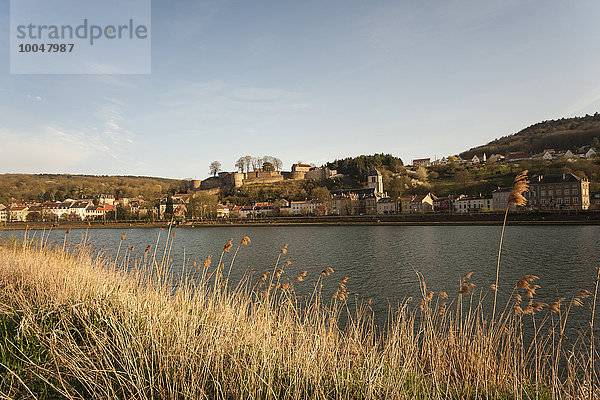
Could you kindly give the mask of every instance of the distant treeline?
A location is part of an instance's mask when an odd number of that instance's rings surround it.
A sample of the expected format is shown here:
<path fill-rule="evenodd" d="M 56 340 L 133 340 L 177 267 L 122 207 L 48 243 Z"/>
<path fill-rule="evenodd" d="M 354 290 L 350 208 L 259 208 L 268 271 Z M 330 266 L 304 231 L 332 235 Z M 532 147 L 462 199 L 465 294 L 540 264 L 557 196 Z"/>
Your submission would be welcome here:
<path fill-rule="evenodd" d="M 77 199 L 82 196 L 104 194 L 110 194 L 117 198 L 126 197 L 130 198 L 141 196 L 148 200 L 159 197 L 166 193 L 174 193 L 185 187 L 184 181 L 162 178 L 139 177 L 129 176 L 104 176 L 53 174 L 0 174 L 0 204 L 32 200 L 39 201 L 61 201 L 67 198 Z"/>
<path fill-rule="evenodd" d="M 460 154 L 462 158 L 469 159 L 476 155 L 480 155 L 484 153 L 488 155 L 499 153 L 505 155 L 509 152 L 526 152 L 531 155 L 543 152 L 546 149 L 553 148 L 557 150 L 569 150 L 576 152 L 580 147 L 587 146 L 600 147 L 600 114 L 596 113 L 592 115 L 587 115 L 583 117 L 567 118 L 546 121 L 534 124 L 512 135 L 497 139 L 485 145 L 476 147 Z"/>

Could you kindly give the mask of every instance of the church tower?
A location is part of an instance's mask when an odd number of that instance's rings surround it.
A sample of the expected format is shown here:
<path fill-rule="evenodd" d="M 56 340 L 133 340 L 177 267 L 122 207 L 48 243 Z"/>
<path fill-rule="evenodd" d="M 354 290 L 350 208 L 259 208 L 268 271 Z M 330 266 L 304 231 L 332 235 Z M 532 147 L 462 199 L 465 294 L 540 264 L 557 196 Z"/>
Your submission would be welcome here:
<path fill-rule="evenodd" d="M 371 171 L 368 176 L 368 188 L 370 188 L 375 189 L 375 193 L 378 194 L 382 195 L 384 193 L 383 188 L 383 179 L 381 174 L 378 170 L 374 169 L 376 170 Z"/>

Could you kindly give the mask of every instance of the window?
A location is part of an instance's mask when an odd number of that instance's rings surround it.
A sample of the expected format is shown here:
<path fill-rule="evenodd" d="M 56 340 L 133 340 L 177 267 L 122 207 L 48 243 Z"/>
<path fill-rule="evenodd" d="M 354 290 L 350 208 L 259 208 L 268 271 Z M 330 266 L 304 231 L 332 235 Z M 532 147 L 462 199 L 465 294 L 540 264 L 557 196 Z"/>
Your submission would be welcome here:
<path fill-rule="evenodd" d="M 572 190 L 573 195 L 578 195 L 578 189 L 576 188 Z"/>
<path fill-rule="evenodd" d="M 567 187 L 564 191 L 564 195 L 569 195 L 569 190 Z"/>
<path fill-rule="evenodd" d="M 570 204 L 570 199 L 571 198 L 567 197 L 565 199 L 565 204 Z"/>
<path fill-rule="evenodd" d="M 562 200 L 564 199 L 561 198 L 556 198 L 556 203 L 558 204 L 562 204 Z"/>
<path fill-rule="evenodd" d="M 541 196 L 546 196 L 546 191 L 545 190 L 541 190 Z"/>
<path fill-rule="evenodd" d="M 556 195 L 560 196 L 561 194 L 562 196 L 562 191 L 559 187 L 559 189 L 556 189 Z"/>
<path fill-rule="evenodd" d="M 573 204 L 578 204 L 578 199 L 579 198 L 575 197 L 573 199 Z"/>
<path fill-rule="evenodd" d="M 541 204 L 544 205 L 546 204 L 546 199 L 542 198 L 541 200 Z"/>
<path fill-rule="evenodd" d="M 548 191 L 548 196 L 553 196 L 553 191 L 554 190 L 550 189 Z"/>

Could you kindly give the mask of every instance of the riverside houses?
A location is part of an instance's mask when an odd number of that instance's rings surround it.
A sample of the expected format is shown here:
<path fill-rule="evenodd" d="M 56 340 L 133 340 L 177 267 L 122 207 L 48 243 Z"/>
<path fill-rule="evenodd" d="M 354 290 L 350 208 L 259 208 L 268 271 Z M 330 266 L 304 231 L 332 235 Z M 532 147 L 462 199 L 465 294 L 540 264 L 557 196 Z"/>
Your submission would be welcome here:
<path fill-rule="evenodd" d="M 433 207 L 434 199 L 433 194 L 429 193 L 425 195 L 415 195 L 410 197 L 400 198 L 399 202 L 401 206 L 401 213 L 422 213 L 435 211 Z"/>
<path fill-rule="evenodd" d="M 0 204 L 0 222 L 7 222 L 8 220 L 8 213 L 6 205 Z"/>
<path fill-rule="evenodd" d="M 564 174 L 542 175 L 534 175 L 530 181 L 530 191 L 525 193 L 528 198 L 530 206 L 535 209 L 547 209 L 584 210 L 589 209 L 590 205 L 589 181 L 581 178 L 571 173 Z"/>

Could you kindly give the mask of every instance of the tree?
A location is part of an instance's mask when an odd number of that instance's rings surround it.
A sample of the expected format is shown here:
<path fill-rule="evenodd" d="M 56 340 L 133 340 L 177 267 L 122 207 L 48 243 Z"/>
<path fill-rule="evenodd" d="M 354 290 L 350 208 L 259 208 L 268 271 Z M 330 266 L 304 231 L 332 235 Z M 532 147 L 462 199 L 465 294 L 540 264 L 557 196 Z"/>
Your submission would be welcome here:
<path fill-rule="evenodd" d="M 165 219 L 168 219 L 172 217 L 174 212 L 174 205 L 172 196 L 169 195 L 167 198 L 166 202 L 165 213 Z"/>
<path fill-rule="evenodd" d="M 470 172 L 466 170 L 460 170 L 456 172 L 454 176 L 454 180 L 459 184 L 462 190 L 465 190 L 469 183 L 471 183 L 473 178 Z"/>
<path fill-rule="evenodd" d="M 282 161 L 278 158 L 273 156 L 272 161 L 271 161 L 277 171 L 281 170 L 282 168 Z"/>
<path fill-rule="evenodd" d="M 218 161 L 214 161 L 210 164 L 209 169 L 211 174 L 216 177 L 219 171 L 220 172 L 221 170 L 221 163 Z"/>
<path fill-rule="evenodd" d="M 117 220 L 131 220 L 133 216 L 132 215 L 130 207 L 126 207 L 119 205 L 116 209 L 116 216 Z"/>
<path fill-rule="evenodd" d="M 245 159 L 244 157 L 240 157 L 236 162 L 235 164 L 235 168 L 239 170 L 239 171 L 243 173 L 244 172 L 245 164 Z"/>
<path fill-rule="evenodd" d="M 419 166 L 417 169 L 415 174 L 418 180 L 423 181 L 427 181 L 427 177 L 428 177 L 427 171 L 423 166 Z"/>
<path fill-rule="evenodd" d="M 31 212 L 27 213 L 26 218 L 27 221 L 30 222 L 37 222 L 42 220 L 42 216 L 41 216 L 40 212 L 34 211 L 35 212 Z"/>
<path fill-rule="evenodd" d="M 331 210 L 331 195 L 329 191 L 326 187 L 317 187 L 311 190 L 311 198 L 320 202 L 321 204 L 318 214 L 328 215 Z"/>
<path fill-rule="evenodd" d="M 259 157 L 252 157 L 251 160 L 251 165 L 253 169 L 254 170 L 258 170 L 262 167 L 263 163 L 263 159 Z"/>
<path fill-rule="evenodd" d="M 246 172 L 249 172 L 252 165 L 252 161 L 253 157 L 249 155 L 246 155 L 244 158 L 244 163 L 246 170 Z"/>
<path fill-rule="evenodd" d="M 262 167 L 263 171 L 275 171 L 275 167 L 272 163 L 267 161 L 268 162 L 264 162 Z"/>

